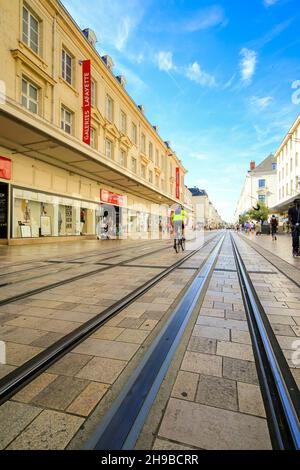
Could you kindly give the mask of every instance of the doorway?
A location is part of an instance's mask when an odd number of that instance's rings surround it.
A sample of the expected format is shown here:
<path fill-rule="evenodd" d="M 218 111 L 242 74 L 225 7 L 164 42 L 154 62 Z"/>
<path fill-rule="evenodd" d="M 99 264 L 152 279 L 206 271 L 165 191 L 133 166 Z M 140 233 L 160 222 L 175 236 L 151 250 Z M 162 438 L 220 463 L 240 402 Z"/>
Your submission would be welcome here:
<path fill-rule="evenodd" d="M 7 239 L 8 237 L 8 198 L 9 190 L 8 192 L 9 184 L 0 182 L 0 239 Z"/>

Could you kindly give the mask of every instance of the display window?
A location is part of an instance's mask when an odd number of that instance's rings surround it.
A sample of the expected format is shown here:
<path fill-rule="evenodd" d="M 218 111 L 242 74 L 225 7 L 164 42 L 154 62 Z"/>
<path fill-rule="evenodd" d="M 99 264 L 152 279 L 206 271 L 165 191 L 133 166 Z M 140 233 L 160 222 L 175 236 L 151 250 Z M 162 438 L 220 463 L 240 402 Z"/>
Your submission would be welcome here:
<path fill-rule="evenodd" d="M 89 234 L 95 234 L 95 215 L 98 205 L 96 204 L 49 194 L 42 193 L 19 188 L 13 188 L 13 216 L 12 231 L 13 238 L 35 238 L 49 236 L 77 236 Z"/>

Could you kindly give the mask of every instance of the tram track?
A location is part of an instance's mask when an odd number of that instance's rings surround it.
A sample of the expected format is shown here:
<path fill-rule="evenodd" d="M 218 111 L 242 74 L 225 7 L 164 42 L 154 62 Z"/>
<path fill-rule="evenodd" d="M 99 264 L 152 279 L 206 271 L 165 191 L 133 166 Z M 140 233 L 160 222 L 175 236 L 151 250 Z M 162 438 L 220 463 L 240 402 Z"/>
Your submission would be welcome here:
<path fill-rule="evenodd" d="M 188 260 L 193 256 L 200 252 L 203 248 L 212 243 L 217 239 L 221 240 L 219 235 L 215 235 L 198 248 L 192 251 L 153 277 L 141 286 L 112 305 L 59 340 L 13 371 L 9 373 L 0 380 L 0 404 L 2 404 L 38 376 L 45 370 L 73 349 L 101 327 L 109 320 L 130 305 L 156 285 L 163 279 L 175 270 L 182 266 Z M 148 253 L 141 256 L 142 257 L 149 255 Z M 156 251 L 161 251 L 167 248 L 164 248 Z M 114 265 L 109 267 L 117 267 L 118 265 Z M 125 263 L 132 262 L 131 259 Z M 124 262 L 119 265 L 125 265 Z"/>
<path fill-rule="evenodd" d="M 274 449 L 287 450 L 300 450 L 300 393 L 294 378 L 263 307 L 251 279 L 234 238 L 231 233 L 231 239 L 243 301 L 245 309 L 254 352 L 255 360 L 265 406 L 271 440 Z M 267 260 L 288 278 L 290 278 L 274 264 Z"/>

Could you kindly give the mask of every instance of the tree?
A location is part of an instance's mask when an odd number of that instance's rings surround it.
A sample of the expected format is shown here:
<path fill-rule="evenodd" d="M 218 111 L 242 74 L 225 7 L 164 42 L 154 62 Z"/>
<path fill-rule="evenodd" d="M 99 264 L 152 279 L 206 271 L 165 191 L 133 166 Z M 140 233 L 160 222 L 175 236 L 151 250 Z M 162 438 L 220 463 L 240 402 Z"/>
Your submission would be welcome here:
<path fill-rule="evenodd" d="M 263 203 L 259 203 L 256 208 L 253 208 L 249 210 L 247 214 L 249 219 L 255 220 L 258 221 L 264 221 L 268 220 L 269 212 L 269 210 L 267 206 Z"/>
<path fill-rule="evenodd" d="M 246 222 L 249 218 L 248 213 L 246 212 L 242 214 L 239 217 L 239 223 L 242 224 Z"/>

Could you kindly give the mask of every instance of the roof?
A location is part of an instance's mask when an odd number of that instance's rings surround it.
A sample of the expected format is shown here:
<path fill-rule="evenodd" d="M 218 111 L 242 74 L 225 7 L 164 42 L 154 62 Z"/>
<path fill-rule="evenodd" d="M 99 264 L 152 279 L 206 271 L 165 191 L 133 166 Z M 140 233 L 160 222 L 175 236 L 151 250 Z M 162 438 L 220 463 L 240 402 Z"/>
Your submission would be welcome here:
<path fill-rule="evenodd" d="M 267 172 L 276 171 L 276 168 L 275 171 L 272 167 L 272 164 L 277 162 L 277 158 L 272 154 L 271 154 L 266 158 L 258 165 L 257 165 L 255 169 L 251 171 L 252 174 L 258 172 Z"/>
<path fill-rule="evenodd" d="M 195 188 L 188 188 L 189 190 L 192 194 L 192 196 L 207 196 L 207 194 L 205 190 L 197 188 L 198 187 L 193 187 Z"/>

